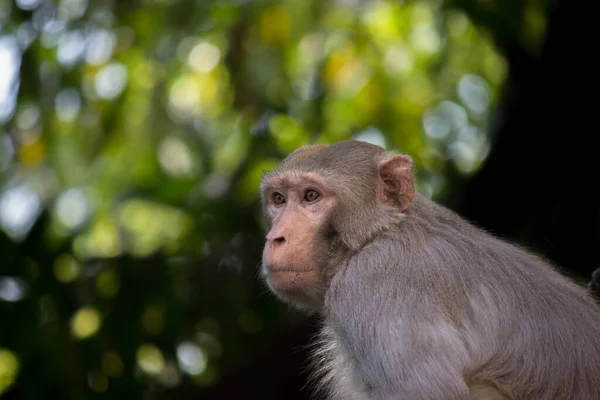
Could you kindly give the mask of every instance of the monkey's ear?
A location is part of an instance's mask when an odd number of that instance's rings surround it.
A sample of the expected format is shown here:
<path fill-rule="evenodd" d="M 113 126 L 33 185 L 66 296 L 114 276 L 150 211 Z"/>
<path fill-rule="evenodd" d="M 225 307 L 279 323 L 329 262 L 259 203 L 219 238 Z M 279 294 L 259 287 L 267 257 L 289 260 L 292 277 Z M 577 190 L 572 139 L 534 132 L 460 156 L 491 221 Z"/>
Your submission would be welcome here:
<path fill-rule="evenodd" d="M 398 155 L 382 160 L 377 166 L 380 176 L 378 195 L 380 201 L 398 207 L 402 212 L 406 210 L 413 200 L 415 190 L 412 172 L 412 158 L 406 155 Z"/>

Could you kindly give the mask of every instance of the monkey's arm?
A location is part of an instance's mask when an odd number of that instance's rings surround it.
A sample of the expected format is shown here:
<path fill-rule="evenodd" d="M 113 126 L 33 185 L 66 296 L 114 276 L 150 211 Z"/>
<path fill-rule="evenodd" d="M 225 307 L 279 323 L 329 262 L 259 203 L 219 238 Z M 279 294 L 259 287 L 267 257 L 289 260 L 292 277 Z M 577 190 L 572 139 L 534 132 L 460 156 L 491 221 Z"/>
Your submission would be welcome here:
<path fill-rule="evenodd" d="M 348 352 L 347 359 L 354 360 L 355 375 L 368 390 L 371 399 L 413 399 L 452 400 L 469 398 L 469 389 L 462 374 L 469 362 L 469 355 L 459 331 L 451 322 L 438 289 L 426 286 L 427 282 L 443 282 L 444 276 L 432 277 L 431 274 L 443 273 L 443 269 L 436 270 L 429 266 L 403 264 L 393 246 L 383 243 L 370 244 L 350 261 L 349 265 L 334 278 L 328 300 L 328 309 L 332 324 L 342 344 L 341 348 Z"/>

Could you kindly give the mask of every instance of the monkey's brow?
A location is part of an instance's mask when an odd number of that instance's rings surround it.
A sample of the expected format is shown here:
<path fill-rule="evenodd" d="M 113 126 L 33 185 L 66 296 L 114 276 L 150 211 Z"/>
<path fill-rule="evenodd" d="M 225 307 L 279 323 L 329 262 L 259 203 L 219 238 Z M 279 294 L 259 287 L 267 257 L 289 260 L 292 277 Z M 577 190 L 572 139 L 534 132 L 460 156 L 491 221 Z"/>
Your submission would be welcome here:
<path fill-rule="evenodd" d="M 275 173 L 270 173 L 264 177 L 261 183 L 261 188 L 263 192 L 276 188 L 288 188 L 292 185 L 289 179 L 285 174 Z"/>
<path fill-rule="evenodd" d="M 260 190 L 263 194 L 274 187 L 278 186 L 282 179 L 281 174 L 277 171 L 263 171 L 263 175 L 260 182 Z"/>
<path fill-rule="evenodd" d="M 272 183 L 276 181 L 281 179 L 281 173 L 277 171 L 275 171 L 263 170 L 261 179 L 260 184 L 262 189 L 263 188 L 272 185 Z"/>
<path fill-rule="evenodd" d="M 323 186 L 323 181 L 317 177 L 313 173 L 302 171 L 275 171 L 266 175 L 261 182 L 261 188 L 263 192 L 276 187 L 289 189 L 299 185 L 303 182 L 307 182 L 319 186 Z"/>

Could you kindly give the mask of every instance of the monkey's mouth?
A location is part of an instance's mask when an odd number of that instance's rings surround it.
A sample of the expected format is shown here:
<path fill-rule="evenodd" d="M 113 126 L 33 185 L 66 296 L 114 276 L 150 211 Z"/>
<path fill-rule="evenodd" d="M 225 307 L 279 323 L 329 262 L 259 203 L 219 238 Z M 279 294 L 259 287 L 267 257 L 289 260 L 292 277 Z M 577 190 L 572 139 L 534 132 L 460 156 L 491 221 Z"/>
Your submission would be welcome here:
<path fill-rule="evenodd" d="M 314 269 L 301 269 L 293 268 L 273 269 L 269 269 L 267 266 L 267 270 L 268 274 L 285 273 L 299 273 L 312 272 L 316 270 Z"/>
<path fill-rule="evenodd" d="M 270 285 L 277 291 L 284 291 L 292 289 L 296 289 L 300 286 L 311 285 L 314 283 L 316 276 L 316 269 L 286 268 L 273 268 L 265 267 L 266 277 Z"/>
<path fill-rule="evenodd" d="M 279 266 L 282 264 L 270 262 L 266 260 L 263 260 L 262 267 L 262 272 L 264 276 L 276 274 L 291 274 L 312 272 L 316 270 L 315 268 L 308 268 L 285 266 Z"/>
<path fill-rule="evenodd" d="M 292 279 L 295 283 L 301 275 L 310 274 L 315 272 L 315 269 L 301 269 L 287 268 L 285 269 L 267 269 L 267 275 L 270 280 L 285 280 Z"/>

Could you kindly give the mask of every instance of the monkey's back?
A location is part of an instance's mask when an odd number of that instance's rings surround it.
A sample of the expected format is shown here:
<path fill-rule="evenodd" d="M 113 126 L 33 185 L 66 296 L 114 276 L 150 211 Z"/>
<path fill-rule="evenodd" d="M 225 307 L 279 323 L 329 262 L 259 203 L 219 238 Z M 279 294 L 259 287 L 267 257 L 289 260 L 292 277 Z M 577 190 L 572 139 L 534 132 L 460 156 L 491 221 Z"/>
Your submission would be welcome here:
<path fill-rule="evenodd" d="M 419 223 L 426 230 L 421 234 L 440 252 L 439 259 L 450 260 L 450 269 L 455 275 L 450 277 L 450 290 L 467 290 L 467 297 L 458 304 L 449 304 L 449 310 L 461 310 L 456 320 L 464 335 L 464 341 L 472 357 L 467 379 L 476 381 L 482 377 L 498 386 L 514 399 L 600 399 L 600 307 L 586 290 L 557 272 L 552 265 L 541 257 L 500 239 L 470 224 L 443 207 L 420 200 L 428 211 L 428 224 Z"/>
<path fill-rule="evenodd" d="M 504 318 L 496 318 L 497 330 L 494 346 L 490 346 L 489 360 L 481 360 L 479 367 L 486 377 L 494 376 L 502 386 L 511 387 L 515 398 L 548 399 L 595 399 L 600 397 L 600 311 L 584 290 L 560 275 L 536 257 L 512 248 L 513 258 L 515 252 L 521 253 L 521 257 L 496 264 L 496 268 L 505 268 L 511 278 L 511 286 L 502 285 L 501 276 L 493 276 L 488 269 L 486 275 L 480 276 L 483 288 L 478 292 L 481 297 L 489 296 L 488 303 L 496 299 L 497 313 L 504 313 Z"/>

